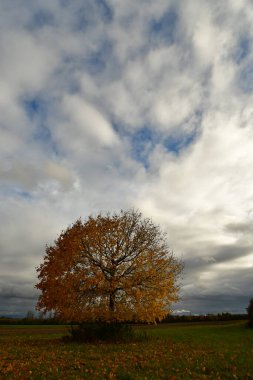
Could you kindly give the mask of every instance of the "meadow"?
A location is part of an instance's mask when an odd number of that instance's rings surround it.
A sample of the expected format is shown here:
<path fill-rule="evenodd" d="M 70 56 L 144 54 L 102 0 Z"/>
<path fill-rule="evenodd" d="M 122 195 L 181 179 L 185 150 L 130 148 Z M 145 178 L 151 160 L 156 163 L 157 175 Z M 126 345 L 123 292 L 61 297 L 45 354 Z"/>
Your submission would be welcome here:
<path fill-rule="evenodd" d="M 146 338 L 127 343 L 86 343 L 81 344 L 63 341 L 62 337 L 67 334 L 67 327 L 61 326 L 0 326 L 0 379 L 24 380 L 29 379 L 106 379 L 128 380 L 135 379 L 165 379 L 169 380 L 184 379 L 231 379 L 253 379 L 253 330 L 246 328 L 246 321 L 232 321 L 228 322 L 206 323 L 163 324 L 156 326 L 138 327 L 137 332 L 141 334 L 145 331 Z"/>

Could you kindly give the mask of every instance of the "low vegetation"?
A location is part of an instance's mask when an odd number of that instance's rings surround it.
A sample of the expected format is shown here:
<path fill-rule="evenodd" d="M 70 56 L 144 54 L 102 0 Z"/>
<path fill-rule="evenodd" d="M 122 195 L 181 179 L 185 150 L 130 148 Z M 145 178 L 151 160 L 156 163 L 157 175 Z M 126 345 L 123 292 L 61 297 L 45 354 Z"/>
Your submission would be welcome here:
<path fill-rule="evenodd" d="M 86 323 L 84 324 L 74 325 L 69 328 L 69 335 L 63 338 L 67 342 L 92 342 L 96 343 L 103 342 L 110 342 L 119 343 L 135 341 L 143 337 L 147 334 L 141 334 L 136 332 L 137 329 L 129 324 L 121 323 Z"/>
<path fill-rule="evenodd" d="M 75 342 L 67 342 L 63 338 L 68 332 L 69 326 L 0 326 L 0 379 L 57 379 L 61 378 L 72 379 L 116 379 L 121 380 L 142 379 L 153 380 L 158 379 L 183 380 L 198 379 L 252 379 L 253 367 L 253 335 L 252 330 L 246 327 L 247 321 L 222 321 L 224 322 L 162 324 L 155 326 L 147 326 L 135 327 L 136 335 L 146 333 L 146 339 L 120 343 L 89 343 L 79 344 Z"/>
<path fill-rule="evenodd" d="M 248 326 L 251 328 L 253 328 L 253 297 L 250 301 L 248 306 L 246 310 L 247 310 L 248 316 Z"/>

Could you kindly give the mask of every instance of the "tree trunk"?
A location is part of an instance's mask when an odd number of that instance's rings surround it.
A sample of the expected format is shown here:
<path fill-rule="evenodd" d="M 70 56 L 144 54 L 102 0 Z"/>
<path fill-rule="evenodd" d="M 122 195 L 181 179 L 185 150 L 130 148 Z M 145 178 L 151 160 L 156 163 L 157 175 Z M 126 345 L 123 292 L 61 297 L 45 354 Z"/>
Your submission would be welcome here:
<path fill-rule="evenodd" d="M 109 299 L 109 308 L 111 312 L 114 312 L 115 310 L 115 296 L 114 294 L 110 294 Z"/>

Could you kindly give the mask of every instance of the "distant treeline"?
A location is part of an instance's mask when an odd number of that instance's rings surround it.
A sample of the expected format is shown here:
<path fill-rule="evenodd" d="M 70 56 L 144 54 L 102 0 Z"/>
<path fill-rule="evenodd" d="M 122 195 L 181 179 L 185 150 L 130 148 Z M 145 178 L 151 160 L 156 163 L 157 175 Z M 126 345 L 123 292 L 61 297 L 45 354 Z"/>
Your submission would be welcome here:
<path fill-rule="evenodd" d="M 205 322 L 216 321 L 243 320 L 247 320 L 248 318 L 247 314 L 233 314 L 229 313 L 225 312 L 227 313 L 212 314 L 202 315 L 167 315 L 162 322 L 163 323 L 168 323 L 187 322 Z"/>
<path fill-rule="evenodd" d="M 232 314 L 227 312 L 225 313 L 214 314 L 200 315 L 168 315 L 163 319 L 161 323 L 168 323 L 189 322 L 203 322 L 220 321 L 247 320 L 248 318 L 247 314 Z M 28 315 L 28 316 L 24 318 L 0 317 L 0 325 L 60 325 L 63 323 L 58 320 L 51 317 L 47 318 L 43 318 L 32 315 Z"/>
<path fill-rule="evenodd" d="M 25 318 L 20 318 L 4 317 L 0 317 L 0 325 L 59 325 L 62 323 L 53 318 Z"/>

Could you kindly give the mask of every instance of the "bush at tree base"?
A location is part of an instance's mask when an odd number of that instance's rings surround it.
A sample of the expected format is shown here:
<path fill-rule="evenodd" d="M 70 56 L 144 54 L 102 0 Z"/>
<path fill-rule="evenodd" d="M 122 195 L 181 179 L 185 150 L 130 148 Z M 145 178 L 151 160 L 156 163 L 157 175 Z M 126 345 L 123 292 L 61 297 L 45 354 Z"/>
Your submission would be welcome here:
<path fill-rule="evenodd" d="M 95 342 L 99 341 L 114 342 L 127 342 L 140 339 L 142 340 L 147 336 L 144 334 L 136 334 L 132 325 L 124 323 L 112 322 L 114 323 L 95 322 L 97 323 L 87 323 L 75 325 L 71 326 L 70 337 L 65 338 L 65 340 L 68 340 L 82 343 L 83 342 Z"/>

